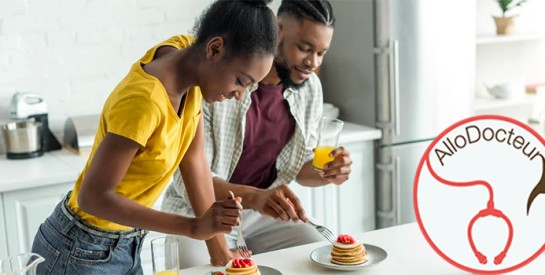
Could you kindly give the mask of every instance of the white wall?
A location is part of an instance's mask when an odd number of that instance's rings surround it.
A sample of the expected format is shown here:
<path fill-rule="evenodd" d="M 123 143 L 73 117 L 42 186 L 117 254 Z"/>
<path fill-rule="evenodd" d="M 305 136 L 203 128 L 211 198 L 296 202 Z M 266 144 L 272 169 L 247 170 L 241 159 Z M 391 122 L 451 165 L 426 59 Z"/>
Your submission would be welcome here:
<path fill-rule="evenodd" d="M 174 34 L 187 33 L 192 30 L 195 19 L 213 0 L 0 0 L 0 123 L 7 120 L 7 107 L 12 94 L 18 91 L 39 93 L 44 96 L 48 105 L 52 127 L 55 133 L 62 131 L 65 116 L 100 113 L 103 103 L 107 96 L 136 60 L 144 54 L 147 49 Z M 275 0 L 271 7 L 275 12 L 281 0 Z M 0 134 L 0 153 L 5 149 Z"/>
<path fill-rule="evenodd" d="M 0 97 L 3 107 L 7 107 L 7 101 L 15 91 L 24 91 L 40 93 L 45 97 L 49 106 L 50 116 L 99 113 L 103 102 L 111 90 L 124 75 L 132 63 L 150 47 L 173 34 L 186 33 L 192 29 L 194 20 L 211 0 L 162 0 L 156 1 L 134 0 L 0 0 Z M 0 118 L 7 115 L 5 111 L 0 110 Z"/>
<path fill-rule="evenodd" d="M 15 91 L 34 92 L 44 96 L 48 105 L 52 129 L 58 134 L 61 133 L 66 116 L 84 114 L 99 113 L 103 102 L 109 93 L 124 75 L 132 63 L 146 51 L 149 47 L 173 34 L 191 31 L 195 17 L 212 1 L 192 0 L 179 1 L 175 0 L 145 1 L 139 0 L 0 0 L 0 122 L 8 121 L 7 106 L 12 95 Z M 4 152 L 3 138 L 0 134 L 0 153 Z"/>

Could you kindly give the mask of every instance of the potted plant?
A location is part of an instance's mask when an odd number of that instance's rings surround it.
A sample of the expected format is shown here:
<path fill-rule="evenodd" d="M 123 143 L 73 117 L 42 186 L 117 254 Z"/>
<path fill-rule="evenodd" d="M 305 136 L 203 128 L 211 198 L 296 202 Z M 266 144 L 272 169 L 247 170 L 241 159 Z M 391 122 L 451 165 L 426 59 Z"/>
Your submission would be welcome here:
<path fill-rule="evenodd" d="M 496 0 L 499 6 L 502 11 L 502 17 L 493 16 L 494 20 L 496 24 L 496 31 L 498 35 L 506 35 L 512 33 L 514 24 L 515 15 L 512 15 L 510 11 L 517 7 L 519 7 L 528 0 Z"/>

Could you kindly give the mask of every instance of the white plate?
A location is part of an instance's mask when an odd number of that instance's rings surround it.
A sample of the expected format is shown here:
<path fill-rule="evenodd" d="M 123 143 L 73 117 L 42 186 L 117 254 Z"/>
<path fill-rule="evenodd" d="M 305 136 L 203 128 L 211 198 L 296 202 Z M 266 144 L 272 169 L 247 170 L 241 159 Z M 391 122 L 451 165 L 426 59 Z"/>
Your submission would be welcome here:
<path fill-rule="evenodd" d="M 259 265 L 258 264 L 258 268 L 259 270 L 261 275 L 281 275 L 283 274 L 279 271 L 273 268 L 265 266 Z M 224 273 L 225 275 L 225 268 L 219 268 L 221 269 L 214 270 L 205 274 L 205 275 L 209 275 L 214 271 L 219 271 Z"/>
<path fill-rule="evenodd" d="M 332 245 L 327 245 L 316 249 L 310 254 L 310 258 L 316 263 L 321 266 L 332 269 L 338 270 L 342 270 L 347 271 L 356 270 L 376 264 L 382 261 L 387 257 L 387 253 L 382 248 L 368 244 L 364 244 L 365 248 L 367 252 L 367 261 L 361 264 L 357 265 L 339 265 L 331 262 L 331 254 Z"/>

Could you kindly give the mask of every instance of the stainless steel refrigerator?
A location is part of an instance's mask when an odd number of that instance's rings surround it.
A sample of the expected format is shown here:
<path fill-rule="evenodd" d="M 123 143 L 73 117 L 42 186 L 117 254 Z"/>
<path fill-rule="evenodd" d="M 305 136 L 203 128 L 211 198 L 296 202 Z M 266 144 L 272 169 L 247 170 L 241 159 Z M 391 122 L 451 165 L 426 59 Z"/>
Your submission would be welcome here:
<path fill-rule="evenodd" d="M 475 45 L 476 28 L 475 23 L 475 2 L 471 0 L 450 1 L 446 0 L 330 0 L 337 19 L 333 40 L 323 63 L 320 76 L 323 84 L 325 101 L 340 107 L 341 118 L 348 121 L 380 128 L 383 132 L 383 138 L 376 143 L 375 157 L 376 167 L 375 172 L 376 226 L 380 228 L 415 221 L 412 201 L 414 175 L 421 157 L 432 139 L 454 122 L 471 115 L 471 102 L 474 93 Z"/>

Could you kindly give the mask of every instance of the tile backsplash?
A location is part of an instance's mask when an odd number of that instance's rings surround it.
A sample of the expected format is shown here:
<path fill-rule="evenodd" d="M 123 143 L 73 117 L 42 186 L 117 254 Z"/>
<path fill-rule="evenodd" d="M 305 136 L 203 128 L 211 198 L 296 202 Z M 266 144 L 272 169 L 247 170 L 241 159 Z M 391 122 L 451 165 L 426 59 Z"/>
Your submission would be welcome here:
<path fill-rule="evenodd" d="M 163 0 L 155 1 L 133 0 L 49 0 L 0 0 L 0 125 L 8 121 L 7 107 L 12 94 L 18 91 L 38 93 L 46 98 L 52 128 L 55 133 L 61 133 L 66 116 L 99 113 L 106 97 L 128 70 L 132 63 L 145 53 L 147 49 L 172 35 L 182 33 L 190 33 L 196 18 L 213 0 Z M 0 153 L 6 152 L 2 134 L 0 134 Z"/>

